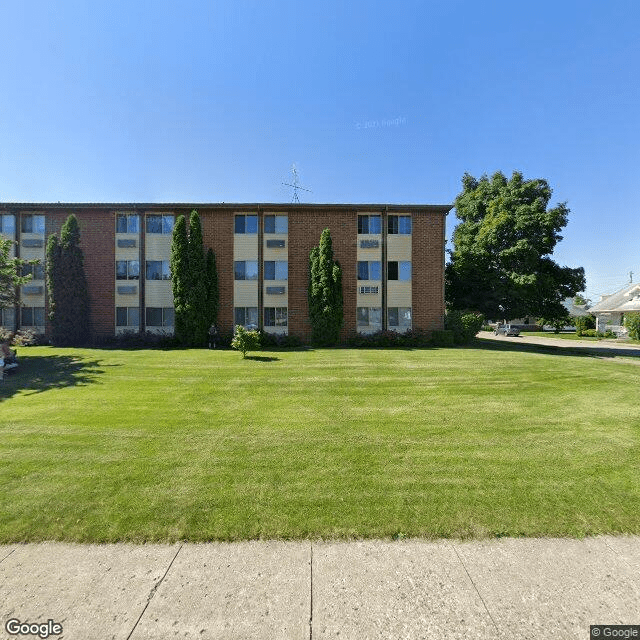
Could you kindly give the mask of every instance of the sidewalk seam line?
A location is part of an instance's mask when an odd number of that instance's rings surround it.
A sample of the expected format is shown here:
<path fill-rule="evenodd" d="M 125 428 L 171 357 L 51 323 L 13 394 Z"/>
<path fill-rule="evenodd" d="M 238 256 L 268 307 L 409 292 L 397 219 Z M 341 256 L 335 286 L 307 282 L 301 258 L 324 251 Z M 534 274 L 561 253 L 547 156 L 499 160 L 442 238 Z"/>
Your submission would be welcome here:
<path fill-rule="evenodd" d="M 449 543 L 453 549 L 470 581 L 473 587 L 481 601 L 484 607 L 498 634 L 502 636 L 502 633 L 496 622 L 491 614 L 487 605 L 475 583 L 470 574 L 466 566 L 454 544 Z"/>
<path fill-rule="evenodd" d="M 167 575 L 177 556 L 184 545 L 184 543 L 181 543 L 173 558 L 169 564 L 165 572 L 158 582 L 154 586 L 151 590 L 147 598 L 147 601 L 143 609 L 134 626 L 129 634 L 125 640 L 129 640 L 133 634 L 156 592 L 159 587 L 162 583 Z"/>
<path fill-rule="evenodd" d="M 311 540 L 310 547 L 310 609 L 309 628 L 310 634 L 309 636 L 310 640 L 313 640 L 313 543 Z"/>
<path fill-rule="evenodd" d="M 7 558 L 13 553 L 15 552 L 16 548 L 13 548 L 8 554 L 1 559 L 0 558 L 0 563 L 4 561 Z"/>

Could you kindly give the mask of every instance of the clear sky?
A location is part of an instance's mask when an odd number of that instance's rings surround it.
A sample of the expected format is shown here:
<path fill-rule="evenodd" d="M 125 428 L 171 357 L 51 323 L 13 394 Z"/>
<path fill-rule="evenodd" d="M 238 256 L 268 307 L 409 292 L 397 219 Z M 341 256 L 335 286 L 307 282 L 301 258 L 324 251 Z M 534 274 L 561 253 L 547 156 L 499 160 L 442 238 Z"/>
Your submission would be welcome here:
<path fill-rule="evenodd" d="M 451 203 L 460 191 L 462 174 L 522 171 L 526 178 L 546 177 L 554 191 L 553 202 L 567 201 L 571 220 L 554 255 L 561 264 L 585 267 L 590 298 L 622 287 L 630 278 L 640 282 L 640 3 L 636 0 L 472 1 L 322 2 L 79 0 L 1 2 L 2 54 L 0 61 L 0 202 L 290 202 L 291 163 L 297 166 L 301 183 L 313 192 L 300 194 L 303 202 Z M 449 236 L 457 220 L 452 212 L 448 219 Z"/>

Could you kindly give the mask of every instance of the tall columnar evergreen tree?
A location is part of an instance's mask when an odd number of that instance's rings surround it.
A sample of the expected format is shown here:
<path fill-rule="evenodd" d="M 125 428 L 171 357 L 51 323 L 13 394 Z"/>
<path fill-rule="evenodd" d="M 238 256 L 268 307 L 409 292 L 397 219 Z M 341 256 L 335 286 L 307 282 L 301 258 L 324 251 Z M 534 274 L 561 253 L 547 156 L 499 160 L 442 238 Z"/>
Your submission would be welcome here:
<path fill-rule="evenodd" d="M 219 308 L 219 288 L 216 257 L 211 247 L 207 252 L 206 264 L 207 278 L 207 315 L 209 326 L 213 325 L 217 325 L 217 321 Z"/>
<path fill-rule="evenodd" d="M 54 233 L 49 239 L 47 245 L 47 285 L 49 297 L 49 316 L 51 323 L 51 341 L 55 346 L 77 346 L 85 344 L 89 341 L 91 333 L 90 316 L 90 305 L 87 280 L 85 275 L 83 253 L 80 247 L 80 228 L 76 217 L 72 213 L 62 226 L 60 241 Z"/>
<path fill-rule="evenodd" d="M 317 345 L 326 346 L 338 344 L 343 320 L 342 272 L 339 263 L 334 259 L 330 229 L 323 229 L 318 247 L 314 247 L 310 253 L 310 272 L 308 294 L 309 314 L 312 330 L 312 342 Z"/>
<path fill-rule="evenodd" d="M 200 217 L 195 209 L 190 216 L 188 246 L 188 256 L 189 276 L 187 292 L 187 319 L 190 336 L 190 343 L 194 346 L 202 346 L 206 344 L 210 325 L 208 306 L 207 265 L 203 245 L 203 237 Z"/>
<path fill-rule="evenodd" d="M 446 270 L 446 300 L 448 308 L 480 312 L 490 319 L 510 319 L 528 316 L 554 318 L 567 314 L 561 302 L 585 288 L 584 268 L 560 267 L 551 257 L 556 243 L 562 239 L 560 232 L 567 224 L 569 211 L 564 202 L 551 209 L 547 208 L 552 192 L 545 179 L 524 180 L 521 173 L 514 172 L 510 180 L 498 171 L 491 179 L 483 176 L 478 180 L 468 174 L 463 176 L 463 190 L 455 200 L 456 214 L 460 221 L 453 234 L 453 249 Z"/>
<path fill-rule="evenodd" d="M 176 338 L 183 344 L 189 343 L 188 310 L 189 266 L 187 226 L 185 216 L 179 215 L 174 226 L 172 237 L 170 264 L 173 298 L 174 302 L 174 325 Z"/>

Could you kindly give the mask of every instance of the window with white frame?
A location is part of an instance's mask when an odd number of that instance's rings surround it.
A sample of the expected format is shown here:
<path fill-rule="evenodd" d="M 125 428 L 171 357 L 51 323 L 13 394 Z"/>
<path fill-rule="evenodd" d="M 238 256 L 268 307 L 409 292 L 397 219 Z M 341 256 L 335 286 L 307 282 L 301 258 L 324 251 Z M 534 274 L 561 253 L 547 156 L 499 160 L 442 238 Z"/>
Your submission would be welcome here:
<path fill-rule="evenodd" d="M 411 308 L 399 307 L 388 307 L 388 326 L 391 328 L 411 328 Z"/>
<path fill-rule="evenodd" d="M 264 280 L 288 280 L 288 261 L 264 261 Z"/>
<path fill-rule="evenodd" d="M 135 234 L 139 233 L 139 214 L 126 214 L 122 213 L 116 215 L 116 233 L 126 233 Z M 147 216 L 149 218 L 155 216 Z"/>
<path fill-rule="evenodd" d="M 36 326 L 41 327 L 45 325 L 44 316 L 44 307 L 21 307 L 20 312 L 21 316 L 20 325 L 24 327 Z"/>
<path fill-rule="evenodd" d="M 360 286 L 358 290 L 359 293 L 362 294 L 366 295 L 371 294 L 378 294 L 379 292 L 379 287 L 377 286 Z"/>
<path fill-rule="evenodd" d="M 258 230 L 258 216 L 254 214 L 240 214 L 235 216 L 234 229 L 234 233 L 239 234 L 257 234 Z"/>
<path fill-rule="evenodd" d="M 234 307 L 234 325 L 240 325 L 248 329 L 257 329 L 258 325 L 258 307 Z"/>
<path fill-rule="evenodd" d="M 264 215 L 264 234 L 286 234 L 288 231 L 288 215 Z"/>
<path fill-rule="evenodd" d="M 389 215 L 388 218 L 388 234 L 395 234 L 410 235 L 412 232 L 411 216 Z"/>
<path fill-rule="evenodd" d="M 173 232 L 174 222 L 174 214 L 148 214 L 146 217 L 146 234 L 154 234 L 169 235 Z"/>
<path fill-rule="evenodd" d="M 139 260 L 116 260 L 116 279 L 121 280 L 125 280 L 130 279 L 135 280 L 139 279 Z M 151 278 L 147 277 L 147 279 L 164 279 L 162 278 Z"/>
<path fill-rule="evenodd" d="M 0 234 L 11 237 L 15 236 L 15 214 L 4 214 L 0 216 Z"/>
<path fill-rule="evenodd" d="M 374 280 L 378 281 L 381 280 L 381 261 L 357 261 L 357 276 L 358 280 Z"/>
<path fill-rule="evenodd" d="M 234 280 L 258 280 L 258 261 L 234 261 Z"/>
<path fill-rule="evenodd" d="M 146 260 L 146 280 L 171 280 L 170 266 L 170 262 L 166 260 L 161 261 L 157 260 Z"/>
<path fill-rule="evenodd" d="M 174 327 L 174 317 L 175 313 L 173 307 L 146 307 L 146 327 Z"/>
<path fill-rule="evenodd" d="M 23 214 L 21 217 L 21 233 L 30 233 L 43 235 L 45 232 L 45 216 L 38 214 Z"/>
<path fill-rule="evenodd" d="M 116 307 L 116 326 L 121 327 L 138 327 L 140 323 L 140 312 L 139 307 Z M 162 321 L 162 314 L 160 317 L 160 321 Z"/>
<path fill-rule="evenodd" d="M 288 307 L 264 307 L 264 327 L 286 327 L 288 323 Z"/>
<path fill-rule="evenodd" d="M 388 280 L 411 281 L 411 261 L 388 261 L 387 265 L 388 267 L 388 272 L 387 276 Z"/>
<path fill-rule="evenodd" d="M 381 234 L 381 215 L 358 215 L 358 234 L 370 234 L 376 235 Z"/>
<path fill-rule="evenodd" d="M 357 326 L 365 328 L 381 329 L 381 307 L 357 307 Z"/>

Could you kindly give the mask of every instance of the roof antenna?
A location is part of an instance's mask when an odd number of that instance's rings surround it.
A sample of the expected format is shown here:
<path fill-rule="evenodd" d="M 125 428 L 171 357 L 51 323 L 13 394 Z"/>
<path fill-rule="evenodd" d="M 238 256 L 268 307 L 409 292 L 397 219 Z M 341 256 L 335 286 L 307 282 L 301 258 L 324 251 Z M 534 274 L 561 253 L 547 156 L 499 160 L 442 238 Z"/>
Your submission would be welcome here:
<path fill-rule="evenodd" d="M 293 177 L 293 184 L 289 183 L 282 183 L 283 185 L 293 187 L 293 194 L 292 203 L 299 203 L 298 190 L 304 190 L 302 191 L 312 192 L 311 190 L 300 186 L 298 182 L 298 175 L 296 167 L 294 162 L 291 170 Z"/>
<path fill-rule="evenodd" d="M 633 283 L 633 271 L 630 271 L 629 274 L 630 279 L 630 283 Z"/>

